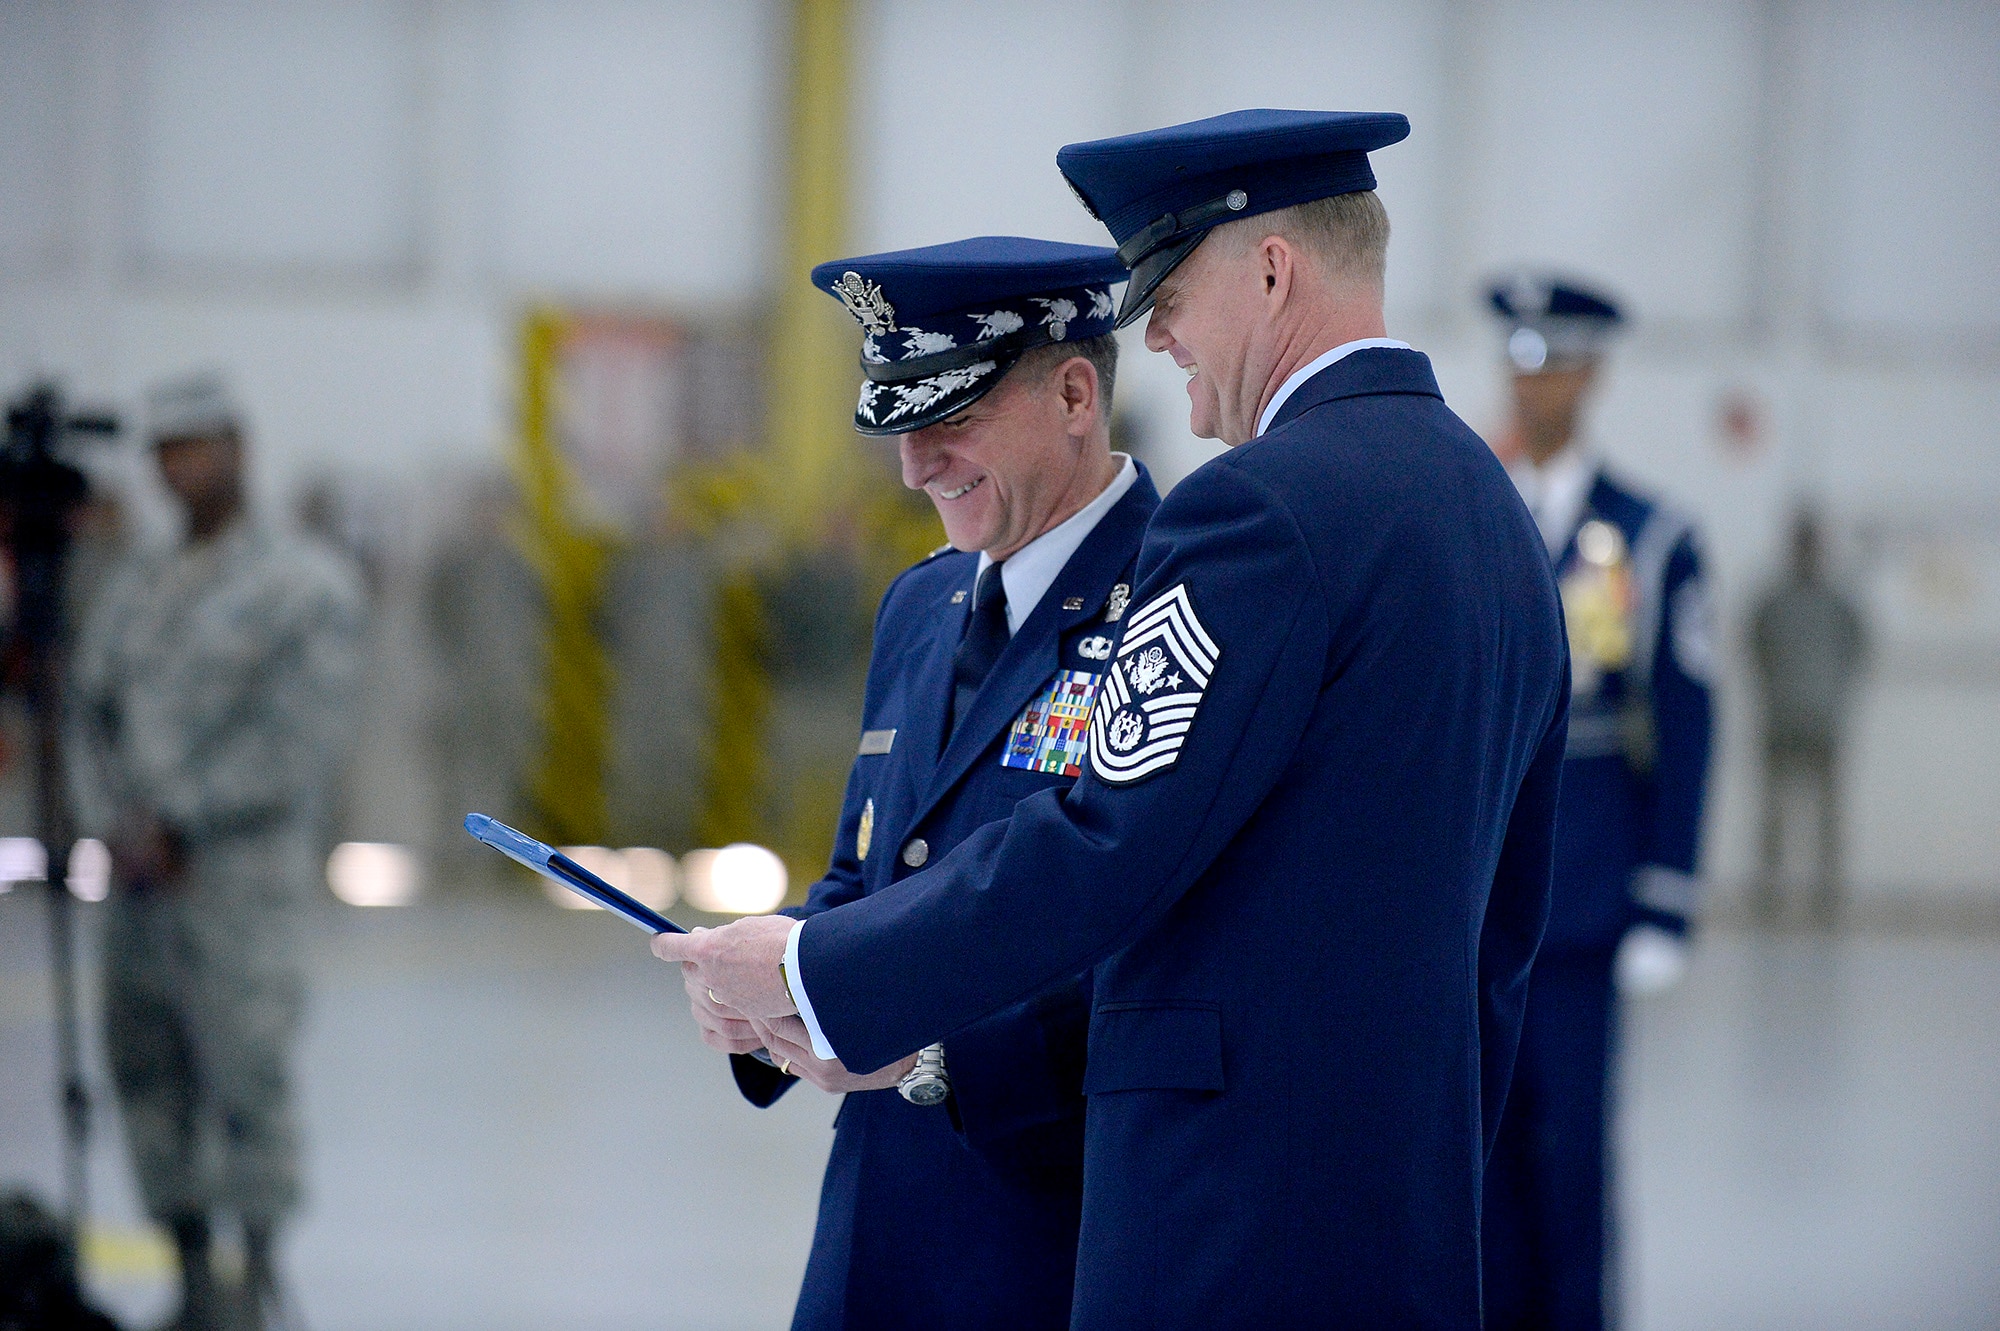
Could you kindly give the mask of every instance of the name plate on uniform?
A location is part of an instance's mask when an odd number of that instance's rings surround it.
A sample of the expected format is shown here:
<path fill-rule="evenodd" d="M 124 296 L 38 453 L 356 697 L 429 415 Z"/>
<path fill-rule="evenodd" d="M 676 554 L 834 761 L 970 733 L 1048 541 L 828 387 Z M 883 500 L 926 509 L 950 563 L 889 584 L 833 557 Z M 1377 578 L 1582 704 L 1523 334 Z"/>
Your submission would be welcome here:
<path fill-rule="evenodd" d="M 1089 719 L 1100 676 L 1092 672 L 1068 669 L 1060 670 L 1049 687 L 1037 694 L 1012 724 L 1001 759 L 1002 766 L 1073 777 L 1079 775 L 1087 743 Z"/>
<path fill-rule="evenodd" d="M 897 731 L 893 728 L 864 731 L 861 737 L 858 750 L 858 756 L 873 756 L 886 755 L 891 752 Z"/>

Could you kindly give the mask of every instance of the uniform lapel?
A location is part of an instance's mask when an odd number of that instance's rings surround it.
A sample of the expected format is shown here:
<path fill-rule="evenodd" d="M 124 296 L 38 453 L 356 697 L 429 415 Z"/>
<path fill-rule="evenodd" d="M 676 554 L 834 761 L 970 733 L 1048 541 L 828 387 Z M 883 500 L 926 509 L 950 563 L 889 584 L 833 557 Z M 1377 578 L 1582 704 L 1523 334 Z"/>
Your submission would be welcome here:
<path fill-rule="evenodd" d="M 907 678 L 907 691 L 896 720 L 900 729 L 889 754 L 888 779 L 879 785 L 873 843 L 863 873 L 870 890 L 889 880 L 884 876 L 893 872 L 893 855 L 917 821 L 916 803 L 926 799 L 944 742 L 944 716 L 951 694 L 954 655 L 970 608 L 971 579 L 977 560 L 964 560 L 965 572 L 964 598 L 955 604 L 947 600 L 936 609 L 933 631 L 919 639 L 913 650 L 923 654 Z"/>
<path fill-rule="evenodd" d="M 962 599 L 947 603 L 936 617 L 936 631 L 930 635 L 927 657 L 915 675 L 908 723 L 912 741 L 906 756 L 917 774 L 912 788 L 920 793 L 927 788 L 931 769 L 935 767 L 946 741 L 946 715 L 952 694 L 955 656 L 971 610 L 971 597 L 978 564 L 976 557 L 964 560 L 966 568 Z"/>
<path fill-rule="evenodd" d="M 975 699 L 963 723 L 954 732 L 909 826 L 914 828 L 965 774 L 1060 667 L 1062 635 L 1101 613 L 1113 583 L 1128 564 L 1159 496 L 1143 469 L 1133 485 L 1084 540 L 1011 640 Z M 949 689 L 949 661 L 944 688 Z"/>

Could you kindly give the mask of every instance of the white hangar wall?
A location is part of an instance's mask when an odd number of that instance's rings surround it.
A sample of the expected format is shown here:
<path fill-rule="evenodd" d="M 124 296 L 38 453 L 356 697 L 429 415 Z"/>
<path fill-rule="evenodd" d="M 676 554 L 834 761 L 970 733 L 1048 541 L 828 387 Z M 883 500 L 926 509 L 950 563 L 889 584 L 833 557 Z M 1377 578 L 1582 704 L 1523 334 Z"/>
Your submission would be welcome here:
<path fill-rule="evenodd" d="M 1377 160 L 1392 219 L 1391 327 L 1434 354 L 1450 401 L 1481 429 L 1499 422 L 1503 384 L 1475 296 L 1482 274 L 1512 262 L 1552 262 L 1597 277 L 1628 298 L 1638 319 L 1598 403 L 1594 433 L 1628 471 L 1703 515 L 1726 617 L 1725 730 L 1709 858 L 1719 879 L 1739 881 L 1751 866 L 1754 771 L 1739 635 L 1746 601 L 1775 560 L 1784 512 L 1799 495 L 1817 498 L 1876 554 L 1850 567 L 1898 596 L 1883 548 L 1962 565 L 1955 602 L 1886 612 L 1896 632 L 1866 696 L 1851 781 L 1854 876 L 1866 891 L 2000 891 L 2000 253 L 2000 5 L 1944 1 L 1267 0 L 1226 5 L 1177 0 L 874 0 L 859 7 L 854 63 L 856 247 L 889 247 L 995 230 L 1097 239 L 1051 165 L 1060 143 L 1255 104 L 1404 109 L 1416 132 Z M 60 370 L 78 392 L 128 401 L 153 376 L 211 363 L 232 369 L 255 416 L 261 492 L 273 503 L 317 472 L 356 469 L 416 485 L 437 471 L 497 460 L 506 425 L 512 316 L 535 295 L 738 313 L 797 275 L 774 272 L 787 12 L 771 0 L 368 0 L 310 8 L 212 0 L 9 0 L 0 6 L 0 380 Z M 1132 342 L 1123 393 L 1162 473 L 1180 475 L 1210 451 L 1187 435 L 1178 374 Z M 1718 408 L 1732 394 L 1752 403 L 1762 427 L 1749 449 L 1727 447 Z"/>

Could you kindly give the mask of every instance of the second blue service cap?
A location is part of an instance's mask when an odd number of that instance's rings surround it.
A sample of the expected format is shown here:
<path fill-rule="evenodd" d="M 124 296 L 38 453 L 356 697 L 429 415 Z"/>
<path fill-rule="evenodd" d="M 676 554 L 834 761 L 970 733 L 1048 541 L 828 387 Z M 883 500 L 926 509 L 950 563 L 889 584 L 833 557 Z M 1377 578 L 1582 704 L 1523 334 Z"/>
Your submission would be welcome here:
<path fill-rule="evenodd" d="M 842 301 L 864 332 L 860 364 L 864 379 L 854 418 L 856 431 L 875 437 L 908 433 L 940 421 L 985 396 L 1030 347 L 1097 337 L 1114 330 L 1112 289 L 1126 275 L 1111 249 L 1016 237 L 986 236 L 931 246 L 822 263 L 812 270 L 812 283 Z"/>
<path fill-rule="evenodd" d="M 1404 139 L 1410 132 L 1408 117 L 1395 113 L 1252 109 L 1130 135 L 1067 145 L 1058 152 L 1058 166 L 1088 210 L 1106 225 L 1119 245 L 1118 258 L 1133 272 L 1117 320 L 1121 327 L 1149 309 L 1155 288 L 1217 224 L 1343 193 L 1372 190 L 1377 183 L 1366 153 Z"/>
<path fill-rule="evenodd" d="M 1521 271 L 1496 280 L 1489 289 L 1487 301 L 1508 331 L 1507 351 L 1514 368 L 1523 373 L 1538 373 L 1547 368 L 1597 357 L 1625 319 L 1615 300 L 1577 279 L 1549 273 Z"/>

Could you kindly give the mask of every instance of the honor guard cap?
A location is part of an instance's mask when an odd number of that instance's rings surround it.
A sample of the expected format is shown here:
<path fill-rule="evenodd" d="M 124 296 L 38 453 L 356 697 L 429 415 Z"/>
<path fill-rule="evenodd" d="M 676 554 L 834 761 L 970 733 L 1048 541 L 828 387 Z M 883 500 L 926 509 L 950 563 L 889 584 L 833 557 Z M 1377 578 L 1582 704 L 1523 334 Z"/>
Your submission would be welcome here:
<path fill-rule="evenodd" d="M 1377 182 L 1366 154 L 1406 138 L 1411 128 L 1402 114 L 1253 109 L 1125 136 L 1066 145 L 1057 153 L 1058 166 L 1087 209 L 1106 225 L 1119 245 L 1118 256 L 1132 274 L 1117 321 L 1121 328 L 1146 312 L 1158 285 L 1217 224 L 1335 195 L 1374 189 Z"/>
<path fill-rule="evenodd" d="M 155 385 L 146 393 L 146 420 L 152 439 L 193 438 L 208 437 L 237 431 L 241 425 L 241 413 L 224 377 L 219 371 L 204 371 Z"/>
<path fill-rule="evenodd" d="M 1488 293 L 1489 304 L 1508 330 L 1507 357 L 1519 373 L 1538 373 L 1551 363 L 1572 362 L 1596 358 L 1625 319 L 1617 305 L 1607 296 L 1579 282 L 1547 273 L 1516 273 L 1495 282 Z"/>
<path fill-rule="evenodd" d="M 823 263 L 812 270 L 813 284 L 841 301 L 863 330 L 861 368 L 864 378 L 854 418 L 855 429 L 864 435 L 887 436 L 915 431 L 956 413 L 988 393 L 1027 350 L 1037 346 L 1089 339 L 1114 329 L 1112 290 L 1126 272 L 1111 249 L 1015 237 L 979 237 L 944 244 Z"/>

